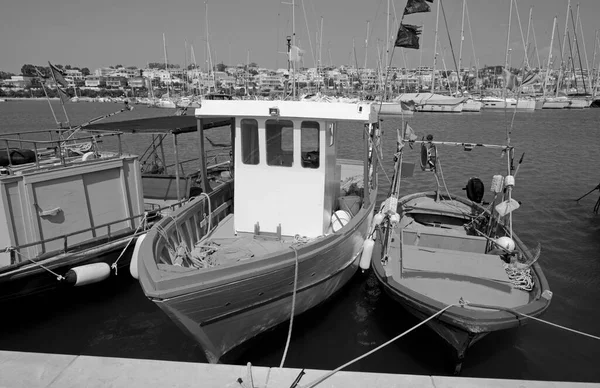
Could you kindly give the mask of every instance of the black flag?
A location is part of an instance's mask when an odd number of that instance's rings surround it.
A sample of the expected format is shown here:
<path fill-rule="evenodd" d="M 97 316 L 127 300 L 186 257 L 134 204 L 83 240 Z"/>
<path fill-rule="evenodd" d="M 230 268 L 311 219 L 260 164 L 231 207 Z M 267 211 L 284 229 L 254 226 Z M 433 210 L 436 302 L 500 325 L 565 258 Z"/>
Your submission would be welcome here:
<path fill-rule="evenodd" d="M 433 3 L 433 0 L 408 0 L 406 6 L 404 10 L 404 15 L 423 12 L 429 12 L 431 11 L 430 7 L 425 1 L 432 3 Z"/>
<path fill-rule="evenodd" d="M 405 24 L 401 24 L 397 34 L 397 38 L 395 42 L 395 47 L 402 47 L 406 48 L 419 49 L 419 39 L 418 37 L 421 33 L 420 26 L 417 26 Z"/>

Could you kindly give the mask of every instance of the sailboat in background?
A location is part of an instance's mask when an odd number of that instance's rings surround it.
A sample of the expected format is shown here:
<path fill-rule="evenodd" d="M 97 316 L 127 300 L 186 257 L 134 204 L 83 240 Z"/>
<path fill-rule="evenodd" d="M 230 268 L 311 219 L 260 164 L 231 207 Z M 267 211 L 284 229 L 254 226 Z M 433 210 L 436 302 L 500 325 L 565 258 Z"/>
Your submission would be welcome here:
<path fill-rule="evenodd" d="M 466 100 L 462 97 L 457 97 L 447 96 L 435 93 L 436 89 L 436 68 L 437 54 L 438 32 L 439 21 L 440 1 L 437 2 L 436 22 L 434 42 L 434 49 L 433 66 L 431 78 L 431 93 L 403 93 L 397 98 L 402 102 L 415 104 L 415 110 L 421 112 L 460 113 L 463 109 L 463 101 Z"/>
<path fill-rule="evenodd" d="M 169 70 L 167 53 L 166 44 L 166 38 L 163 32 L 163 44 L 165 64 L 165 71 L 169 73 L 169 78 L 167 86 L 167 90 L 165 94 L 161 96 L 161 97 L 156 103 L 156 107 L 161 108 L 177 108 L 175 100 L 170 95 L 170 89 L 172 81 Z"/>

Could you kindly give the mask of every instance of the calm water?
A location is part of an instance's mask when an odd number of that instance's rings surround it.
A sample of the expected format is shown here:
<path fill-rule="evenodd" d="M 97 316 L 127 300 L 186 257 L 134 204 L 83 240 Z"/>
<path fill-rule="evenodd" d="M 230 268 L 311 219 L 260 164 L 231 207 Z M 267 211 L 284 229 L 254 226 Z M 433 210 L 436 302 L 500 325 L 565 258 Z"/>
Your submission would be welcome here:
<path fill-rule="evenodd" d="M 600 334 L 600 216 L 591 212 L 599 193 L 593 193 L 578 204 L 574 200 L 600 182 L 599 130 L 600 108 L 583 111 L 544 111 L 517 114 L 511 136 L 517 159 L 525 152 L 525 158 L 519 170 L 514 195 L 523 204 L 515 214 L 515 227 L 522 239 L 531 246 L 542 244 L 541 264 L 555 296 L 544 319 L 595 335 Z M 138 284 L 123 273 L 119 278 L 86 288 L 76 289 L 67 294 L 54 294 L 3 308 L 0 330 L 0 349 L 9 350 L 205 362 L 202 351 L 186 336 L 152 303 L 146 300 Z M 360 274 L 332 300 L 295 320 L 293 335 L 286 363 L 288 367 L 332 369 L 368 351 L 418 323 L 383 293 L 372 274 Z M 522 328 L 491 334 L 468 350 L 462 376 L 600 382 L 600 342 L 538 323 L 532 323 Z M 437 335 L 423 327 L 354 365 L 349 370 L 372 372 L 445 375 L 452 371 L 451 352 Z M 409 122 L 419 135 L 433 134 L 436 140 L 504 143 L 506 126 L 512 117 L 500 111 L 454 115 L 418 114 Z M 478 149 L 468 152 L 451 147 L 439 147 L 440 158 L 446 183 L 451 191 L 459 191 L 470 177 L 479 176 L 488 188 L 493 175 L 505 172 L 506 161 L 496 150 Z M 51 128 L 54 122 L 46 102 L 9 102 L 0 104 L 0 132 Z M 287 324 L 252 341 L 231 363 L 271 366 L 279 365 L 287 333 Z M 68 106 L 72 122 L 79 123 L 94 117 L 119 110 L 121 105 L 80 103 Z M 338 137 L 341 157 L 349 157 L 360 154 L 361 129 L 343 127 Z M 391 177 L 391 163 L 395 145 L 395 129 L 400 121 L 386 120 L 383 124 L 386 139 L 384 155 L 387 174 Z M 432 175 L 419 172 L 402 183 L 402 193 L 431 189 L 434 184 Z M 168 111 L 138 107 L 115 118 L 121 119 L 166 114 Z M 124 150 L 138 153 L 144 150 L 144 138 L 127 136 Z M 382 188 L 380 197 L 384 198 L 390 185 L 381 173 Z M 194 143 L 183 144 L 184 154 L 193 155 Z M 224 139 L 225 135 L 211 130 L 210 138 Z M 416 149 L 406 159 L 417 161 Z"/>

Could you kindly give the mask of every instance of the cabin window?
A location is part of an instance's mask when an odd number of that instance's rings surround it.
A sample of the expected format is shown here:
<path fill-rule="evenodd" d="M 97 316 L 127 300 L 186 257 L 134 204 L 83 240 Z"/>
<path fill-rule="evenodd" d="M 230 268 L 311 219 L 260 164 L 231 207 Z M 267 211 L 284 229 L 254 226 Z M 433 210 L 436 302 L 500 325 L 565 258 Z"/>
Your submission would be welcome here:
<path fill-rule="evenodd" d="M 319 168 L 320 143 L 319 139 L 320 131 L 319 123 L 312 121 L 303 121 L 301 127 L 301 151 L 302 167 L 315 169 Z"/>
<path fill-rule="evenodd" d="M 286 120 L 267 120 L 265 124 L 266 136 L 266 150 L 267 164 L 270 166 L 280 166 L 291 167 L 293 164 L 293 151 L 294 147 L 293 134 L 293 122 Z"/>
<path fill-rule="evenodd" d="M 244 164 L 255 165 L 259 165 L 259 148 L 258 125 L 257 121 L 253 119 L 241 119 L 241 125 L 242 161 Z"/>

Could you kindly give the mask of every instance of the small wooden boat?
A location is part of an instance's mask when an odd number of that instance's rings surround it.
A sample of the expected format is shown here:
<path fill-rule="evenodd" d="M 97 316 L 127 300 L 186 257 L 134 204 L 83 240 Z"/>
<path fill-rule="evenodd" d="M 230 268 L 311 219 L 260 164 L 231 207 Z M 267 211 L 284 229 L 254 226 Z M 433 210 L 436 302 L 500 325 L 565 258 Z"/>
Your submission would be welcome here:
<path fill-rule="evenodd" d="M 466 188 L 468 199 L 439 191 L 410 194 L 398 199 L 394 194 L 398 192 L 399 178 L 395 178 L 391 197 L 384 204 L 380 213 L 375 216 L 375 222 L 381 221 L 377 248 L 373 256 L 373 269 L 385 292 L 417 318 L 424 320 L 450 306 L 447 310 L 426 323 L 456 350 L 457 361 L 455 372 L 459 372 L 467 349 L 490 332 L 521 326 L 529 321 L 528 316 L 537 317 L 548 308 L 552 294 L 538 261 L 540 247 L 532 253 L 512 231 L 512 213 L 519 205 L 510 195 L 514 180 L 514 173 L 502 179 L 500 175 L 494 177 L 492 188 L 496 196 L 504 195 L 506 200 L 494 206 L 483 206 L 483 183 L 477 178 L 470 180 Z M 422 157 L 426 162 L 422 166 L 438 174 L 435 146 L 441 142 L 423 141 Z M 498 146 L 511 155 L 512 147 Z M 454 143 L 471 149 L 474 144 Z M 502 187 L 503 179 L 507 186 Z"/>
<path fill-rule="evenodd" d="M 127 268 L 138 234 L 145 227 L 140 167 L 137 157 L 119 152 L 99 155 L 93 147 L 105 137 L 120 136 L 120 132 L 79 135 L 68 140 L 64 137 L 57 138 L 53 130 L 25 132 L 1 135 L 0 140 L 10 152 L 0 153 L 0 209 L 0 300 L 5 301 L 61 288 L 92 283 L 106 279 L 112 273 Z M 49 136 L 51 140 L 38 140 Z"/>
<path fill-rule="evenodd" d="M 286 101 L 205 100 L 196 111 L 199 128 L 207 120 L 229 119 L 234 155 L 234 179 L 213 187 L 204 184 L 204 193 L 156 224 L 145 237 L 139 252 L 139 279 L 145 295 L 199 343 L 210 362 L 217 362 L 224 355 L 250 339 L 325 301 L 348 282 L 358 268 L 363 245 L 370 228 L 377 191 L 377 157 L 372 153 L 379 153 L 379 129 L 375 107 L 369 104 Z M 337 159 L 337 144 L 344 131 L 337 125 L 342 122 L 358 124 L 365 145 L 363 161 Z M 200 156 L 204 153 L 204 137 L 199 136 Z"/>

